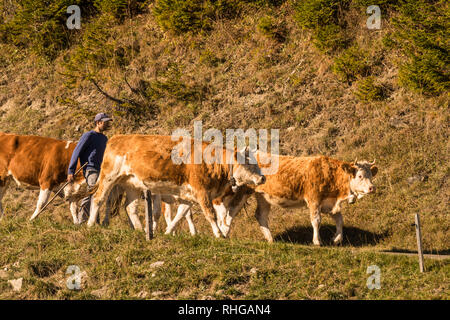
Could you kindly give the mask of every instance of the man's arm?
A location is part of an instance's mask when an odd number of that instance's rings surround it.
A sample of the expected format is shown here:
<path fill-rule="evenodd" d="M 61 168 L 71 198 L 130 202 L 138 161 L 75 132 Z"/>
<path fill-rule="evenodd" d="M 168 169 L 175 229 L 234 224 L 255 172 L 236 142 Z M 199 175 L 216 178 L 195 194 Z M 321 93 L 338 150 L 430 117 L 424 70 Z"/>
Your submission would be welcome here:
<path fill-rule="evenodd" d="M 73 176 L 75 172 L 79 156 L 86 146 L 90 136 L 88 133 L 84 133 L 86 134 L 83 134 L 76 146 L 72 154 L 71 159 L 69 164 L 68 173 L 69 176 Z"/>

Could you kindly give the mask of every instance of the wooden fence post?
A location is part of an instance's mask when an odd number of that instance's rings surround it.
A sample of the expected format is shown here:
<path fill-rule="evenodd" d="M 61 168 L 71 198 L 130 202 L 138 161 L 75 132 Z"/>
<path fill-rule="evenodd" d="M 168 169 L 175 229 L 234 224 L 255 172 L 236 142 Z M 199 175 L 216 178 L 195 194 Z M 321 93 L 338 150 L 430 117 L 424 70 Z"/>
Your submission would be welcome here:
<path fill-rule="evenodd" d="M 152 203 L 152 199 L 150 190 L 146 190 L 145 192 L 144 190 L 145 206 L 145 216 L 146 226 L 145 224 L 146 240 L 148 241 L 153 238 L 153 227 L 152 229 L 153 224 Z"/>
<path fill-rule="evenodd" d="M 423 254 L 422 245 L 421 229 L 420 222 L 419 214 L 415 214 L 415 221 L 416 233 L 418 250 L 419 262 L 420 272 L 424 272 L 425 271 Z"/>

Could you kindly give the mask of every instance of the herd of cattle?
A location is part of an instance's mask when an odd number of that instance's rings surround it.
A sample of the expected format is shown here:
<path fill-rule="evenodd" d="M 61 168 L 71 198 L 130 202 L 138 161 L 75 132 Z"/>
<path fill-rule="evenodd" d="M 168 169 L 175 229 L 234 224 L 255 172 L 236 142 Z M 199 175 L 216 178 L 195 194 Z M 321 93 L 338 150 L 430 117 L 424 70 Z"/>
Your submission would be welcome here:
<path fill-rule="evenodd" d="M 233 163 L 226 164 L 204 161 L 199 164 L 177 164 L 172 161 L 171 152 L 177 144 L 170 136 L 150 135 L 114 135 L 108 142 L 98 181 L 93 190 L 89 190 L 82 174 L 77 175 L 74 182 L 67 185 L 64 189 L 62 197 L 68 201 L 74 224 L 79 224 L 78 207 L 79 200 L 89 194 L 93 194 L 87 226 L 92 226 L 97 222 L 100 207 L 106 203 L 106 222 L 113 202 L 124 195 L 128 217 L 135 229 L 142 229 L 137 212 L 138 201 L 143 191 L 150 190 L 153 196 L 154 229 L 163 210 L 167 224 L 166 233 L 171 233 L 183 217 L 188 220 L 190 233 L 196 233 L 191 217 L 191 205 L 197 202 L 210 225 L 216 237 L 228 237 L 233 220 L 249 198 L 254 195 L 257 202 L 255 216 L 265 237 L 269 242 L 273 241 L 268 222 L 268 216 L 272 205 L 284 208 L 295 208 L 307 205 L 314 231 L 313 242 L 316 246 L 321 244 L 319 233 L 322 212 L 330 214 L 336 222 L 336 233 L 333 240 L 336 244 L 343 240 L 343 219 L 341 213 L 341 204 L 345 201 L 352 203 L 363 196 L 376 191 L 371 179 L 377 174 L 377 167 L 372 163 L 364 161 L 345 162 L 324 156 L 304 157 L 270 155 L 257 151 L 253 156 L 248 151 L 232 151 L 234 156 Z M 20 186 L 40 190 L 37 206 L 30 220 L 37 217 L 42 208 L 47 202 L 52 191 L 56 191 L 67 179 L 67 169 L 76 143 L 44 137 L 0 133 L 0 220 L 4 214 L 1 201 L 12 179 Z M 279 168 L 275 174 L 263 176 L 261 170 L 268 157 L 278 157 Z M 171 211 L 178 204 L 176 216 L 171 219 Z M 238 153 L 247 160 L 244 164 L 238 161 Z M 249 157 L 254 156 L 259 164 L 251 164 Z M 209 145 L 204 142 L 200 145 L 203 151 Z M 227 150 L 223 148 L 224 155 Z"/>

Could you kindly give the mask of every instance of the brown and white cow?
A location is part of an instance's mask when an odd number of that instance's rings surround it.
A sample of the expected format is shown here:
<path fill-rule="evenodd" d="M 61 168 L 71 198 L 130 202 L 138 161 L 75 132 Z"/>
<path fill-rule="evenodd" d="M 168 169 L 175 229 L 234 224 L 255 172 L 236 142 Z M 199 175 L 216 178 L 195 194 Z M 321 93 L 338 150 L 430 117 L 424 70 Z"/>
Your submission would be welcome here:
<path fill-rule="evenodd" d="M 336 233 L 333 241 L 337 244 L 343 240 L 343 220 L 341 212 L 341 206 L 344 201 L 352 203 L 368 194 L 374 193 L 376 189 L 372 182 L 372 178 L 377 174 L 378 168 L 372 163 L 365 161 L 351 163 L 324 156 L 306 157 L 278 156 L 279 165 L 277 173 L 267 176 L 266 183 L 255 188 L 255 195 L 257 202 L 255 216 L 265 237 L 271 243 L 273 239 L 268 224 L 268 215 L 272 204 L 284 208 L 297 208 L 305 205 L 309 208 L 311 221 L 314 231 L 313 242 L 316 246 L 321 244 L 319 229 L 321 221 L 321 213 L 330 213 L 336 224 Z M 251 193 L 251 191 L 244 194 L 238 194 L 233 198 L 217 199 L 216 209 L 218 216 L 218 224 L 223 234 L 227 236 L 233 218 L 240 210 Z M 267 162 L 268 155 L 257 152 L 257 159 L 262 169 Z"/>
<path fill-rule="evenodd" d="M 30 220 L 35 219 L 41 209 L 47 202 L 52 191 L 56 191 L 67 179 L 67 171 L 71 155 L 76 145 L 76 142 L 58 140 L 51 138 L 25 135 L 7 134 L 0 134 L 0 219 L 4 213 L 1 205 L 1 201 L 10 181 L 13 180 L 20 186 L 30 189 L 39 189 L 40 191 L 36 208 Z M 65 188 L 64 193 L 67 199 L 70 203 L 70 209 L 74 223 L 78 223 L 77 210 L 77 201 L 80 197 L 77 193 L 86 194 L 86 184 L 81 172 L 76 178 L 75 182 Z"/>
<path fill-rule="evenodd" d="M 247 184 L 259 185 L 265 182 L 265 177 L 260 174 L 260 170 L 257 164 L 242 164 L 237 161 L 238 153 L 221 147 L 222 159 L 227 159 L 229 151 L 233 158 L 231 164 L 221 164 L 206 158 L 198 164 L 195 163 L 196 148 L 201 148 L 200 153 L 205 156 L 205 149 L 209 147 L 209 144 L 191 139 L 186 140 L 193 151 L 189 156 L 190 162 L 176 164 L 171 155 L 180 141 L 173 141 L 171 136 L 147 135 L 116 135 L 109 140 L 105 153 L 97 186 L 97 190 L 93 197 L 88 226 L 92 226 L 96 221 L 99 207 L 103 204 L 107 196 L 115 185 L 121 185 L 131 201 L 127 207 L 128 215 L 136 205 L 141 192 L 148 189 L 154 194 L 170 195 L 187 204 L 198 202 L 216 237 L 222 236 L 217 224 L 212 201 L 217 197 L 223 195 L 227 187 L 233 183 L 239 186 Z M 243 155 L 246 159 L 245 163 L 249 163 L 248 155 Z M 214 153 L 214 157 L 219 155 Z"/>

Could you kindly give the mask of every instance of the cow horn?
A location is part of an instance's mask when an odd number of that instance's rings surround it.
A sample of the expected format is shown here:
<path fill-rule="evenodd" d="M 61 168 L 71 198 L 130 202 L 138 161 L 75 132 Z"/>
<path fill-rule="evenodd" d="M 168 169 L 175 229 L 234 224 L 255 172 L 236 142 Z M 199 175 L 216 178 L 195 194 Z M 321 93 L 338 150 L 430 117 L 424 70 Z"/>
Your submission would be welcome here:
<path fill-rule="evenodd" d="M 357 159 L 356 157 L 353 163 L 355 166 L 357 163 Z"/>
<path fill-rule="evenodd" d="M 373 161 L 373 162 L 370 163 L 371 167 L 372 166 L 375 164 L 376 160 L 375 158 Z"/>

